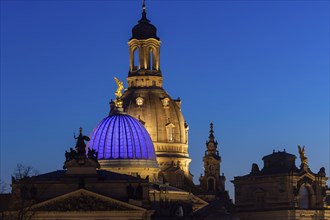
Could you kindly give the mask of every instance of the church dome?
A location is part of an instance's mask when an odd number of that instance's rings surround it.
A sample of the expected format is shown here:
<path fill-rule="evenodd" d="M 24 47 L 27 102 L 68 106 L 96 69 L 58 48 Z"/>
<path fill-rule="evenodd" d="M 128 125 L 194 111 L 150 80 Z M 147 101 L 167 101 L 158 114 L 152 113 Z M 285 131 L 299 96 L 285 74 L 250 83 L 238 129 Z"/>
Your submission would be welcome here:
<path fill-rule="evenodd" d="M 145 127 L 150 135 L 152 140 L 160 142 L 183 143 L 187 143 L 187 138 L 186 134 L 187 130 L 183 116 L 180 110 L 180 100 L 174 100 L 168 95 L 164 89 L 160 88 L 135 88 L 129 87 L 124 93 L 122 98 L 123 100 L 123 106 L 126 112 L 134 117 L 138 118 L 145 123 Z M 168 128 L 173 132 L 168 132 Z"/>
<path fill-rule="evenodd" d="M 155 160 L 156 158 L 154 146 L 150 137 L 147 131 L 141 123 L 136 119 L 126 114 L 113 114 L 103 119 L 97 126 L 92 133 L 90 142 L 89 143 L 90 147 L 94 149 L 98 152 L 98 159 L 101 160 L 124 159 L 138 159 Z"/>
<path fill-rule="evenodd" d="M 131 116 L 122 112 L 116 110 L 100 122 L 93 131 L 90 137 L 89 148 L 94 149 L 98 152 L 98 157 L 101 169 L 108 170 L 114 172 L 147 178 L 151 181 L 156 181 L 158 177 L 159 167 L 156 158 L 154 146 L 149 134 L 142 124 L 138 120 Z"/>

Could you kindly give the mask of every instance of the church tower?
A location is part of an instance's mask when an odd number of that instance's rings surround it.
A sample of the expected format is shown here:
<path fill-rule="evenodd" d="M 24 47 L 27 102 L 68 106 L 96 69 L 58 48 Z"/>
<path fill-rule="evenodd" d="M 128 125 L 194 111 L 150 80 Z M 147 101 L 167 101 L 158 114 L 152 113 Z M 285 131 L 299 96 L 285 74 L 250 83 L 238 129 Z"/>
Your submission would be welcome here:
<path fill-rule="evenodd" d="M 137 25 L 132 28 L 132 36 L 128 42 L 129 52 L 129 70 L 127 79 L 128 87 L 125 91 L 122 97 L 124 111 L 128 114 L 138 119 L 145 127 L 150 135 L 155 148 L 158 163 L 161 170 L 160 175 L 164 182 L 168 182 L 173 186 L 184 188 L 187 183 L 192 184 L 192 176 L 189 171 L 189 165 L 191 161 L 188 152 L 188 126 L 185 121 L 181 112 L 181 99 L 172 99 L 163 88 L 163 79 L 160 64 L 160 39 L 157 35 L 157 28 L 151 24 L 147 17 L 145 1 L 143 2 L 142 11 L 142 16 Z"/>
<path fill-rule="evenodd" d="M 220 176 L 220 168 L 221 158 L 217 149 L 218 143 L 215 139 L 214 134 L 213 128 L 213 124 L 211 122 L 210 126 L 210 130 L 209 139 L 206 143 L 206 148 L 205 154 L 203 158 L 204 168 L 204 175 L 201 175 L 200 179 L 200 187 L 208 193 L 206 194 L 215 195 L 219 195 L 219 194 L 224 192 L 225 190 L 225 178 L 224 176 Z"/>

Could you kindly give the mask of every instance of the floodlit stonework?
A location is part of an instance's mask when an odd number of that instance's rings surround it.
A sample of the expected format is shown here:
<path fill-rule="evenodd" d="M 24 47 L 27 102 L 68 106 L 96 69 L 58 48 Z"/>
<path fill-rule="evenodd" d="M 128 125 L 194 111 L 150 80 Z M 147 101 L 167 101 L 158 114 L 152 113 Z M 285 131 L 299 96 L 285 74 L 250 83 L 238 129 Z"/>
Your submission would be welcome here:
<path fill-rule="evenodd" d="M 235 177 L 233 181 L 235 188 L 235 203 L 239 218 L 242 220 L 275 219 L 317 219 L 321 220 L 330 219 L 330 210 L 325 200 L 327 188 L 326 184 L 327 178 L 323 167 L 317 173 L 313 173 L 308 167 L 306 155 L 300 151 L 301 164 L 298 169 L 295 164 L 296 156 L 288 153 L 284 151 L 279 151 L 263 157 L 264 167 L 260 170 L 257 164 L 253 164 L 250 173 L 244 176 Z"/>

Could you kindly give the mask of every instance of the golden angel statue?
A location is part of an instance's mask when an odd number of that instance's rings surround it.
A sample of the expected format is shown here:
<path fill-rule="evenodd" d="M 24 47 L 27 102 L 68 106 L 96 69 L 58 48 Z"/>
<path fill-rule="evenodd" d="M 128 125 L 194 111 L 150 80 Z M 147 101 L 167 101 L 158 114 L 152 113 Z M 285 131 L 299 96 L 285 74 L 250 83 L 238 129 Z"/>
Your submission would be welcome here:
<path fill-rule="evenodd" d="M 298 145 L 299 155 L 300 153 L 301 164 L 303 164 L 307 165 L 308 159 L 305 154 L 305 147 L 304 145 L 301 149 L 300 145 Z"/>
<path fill-rule="evenodd" d="M 116 83 L 118 88 L 117 89 L 115 93 L 116 98 L 120 98 L 122 95 L 122 90 L 124 89 L 123 82 L 121 82 L 118 78 L 114 77 Z"/>

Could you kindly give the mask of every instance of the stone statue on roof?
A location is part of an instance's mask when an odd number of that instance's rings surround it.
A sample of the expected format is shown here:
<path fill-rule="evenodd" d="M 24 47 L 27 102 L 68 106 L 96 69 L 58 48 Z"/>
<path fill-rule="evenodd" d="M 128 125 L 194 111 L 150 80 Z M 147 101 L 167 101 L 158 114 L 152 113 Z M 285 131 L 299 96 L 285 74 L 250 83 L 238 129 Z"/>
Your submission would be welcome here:
<path fill-rule="evenodd" d="M 76 144 L 76 148 L 75 146 L 78 155 L 86 155 L 86 146 L 85 141 L 90 141 L 90 138 L 88 136 L 84 136 L 82 133 L 82 129 L 80 126 L 80 133 L 78 137 L 73 137 L 77 140 Z"/>
<path fill-rule="evenodd" d="M 122 94 L 122 90 L 124 89 L 123 82 L 121 82 L 118 78 L 114 77 L 116 83 L 118 88 L 117 89 L 115 93 L 115 95 L 117 99 L 120 98 L 121 98 Z"/>
<path fill-rule="evenodd" d="M 122 95 L 122 90 L 124 89 L 123 82 L 121 82 L 118 78 L 114 77 L 116 83 L 118 88 L 117 89 L 115 93 L 116 97 L 116 99 L 114 103 L 115 103 L 115 107 L 120 108 L 122 108 L 122 103 L 123 103 L 121 99 Z"/>
<path fill-rule="evenodd" d="M 303 165 L 307 165 L 308 161 L 308 159 L 306 155 L 305 154 L 305 147 L 304 145 L 301 149 L 300 145 L 298 145 L 299 155 L 300 153 L 301 164 Z"/>

